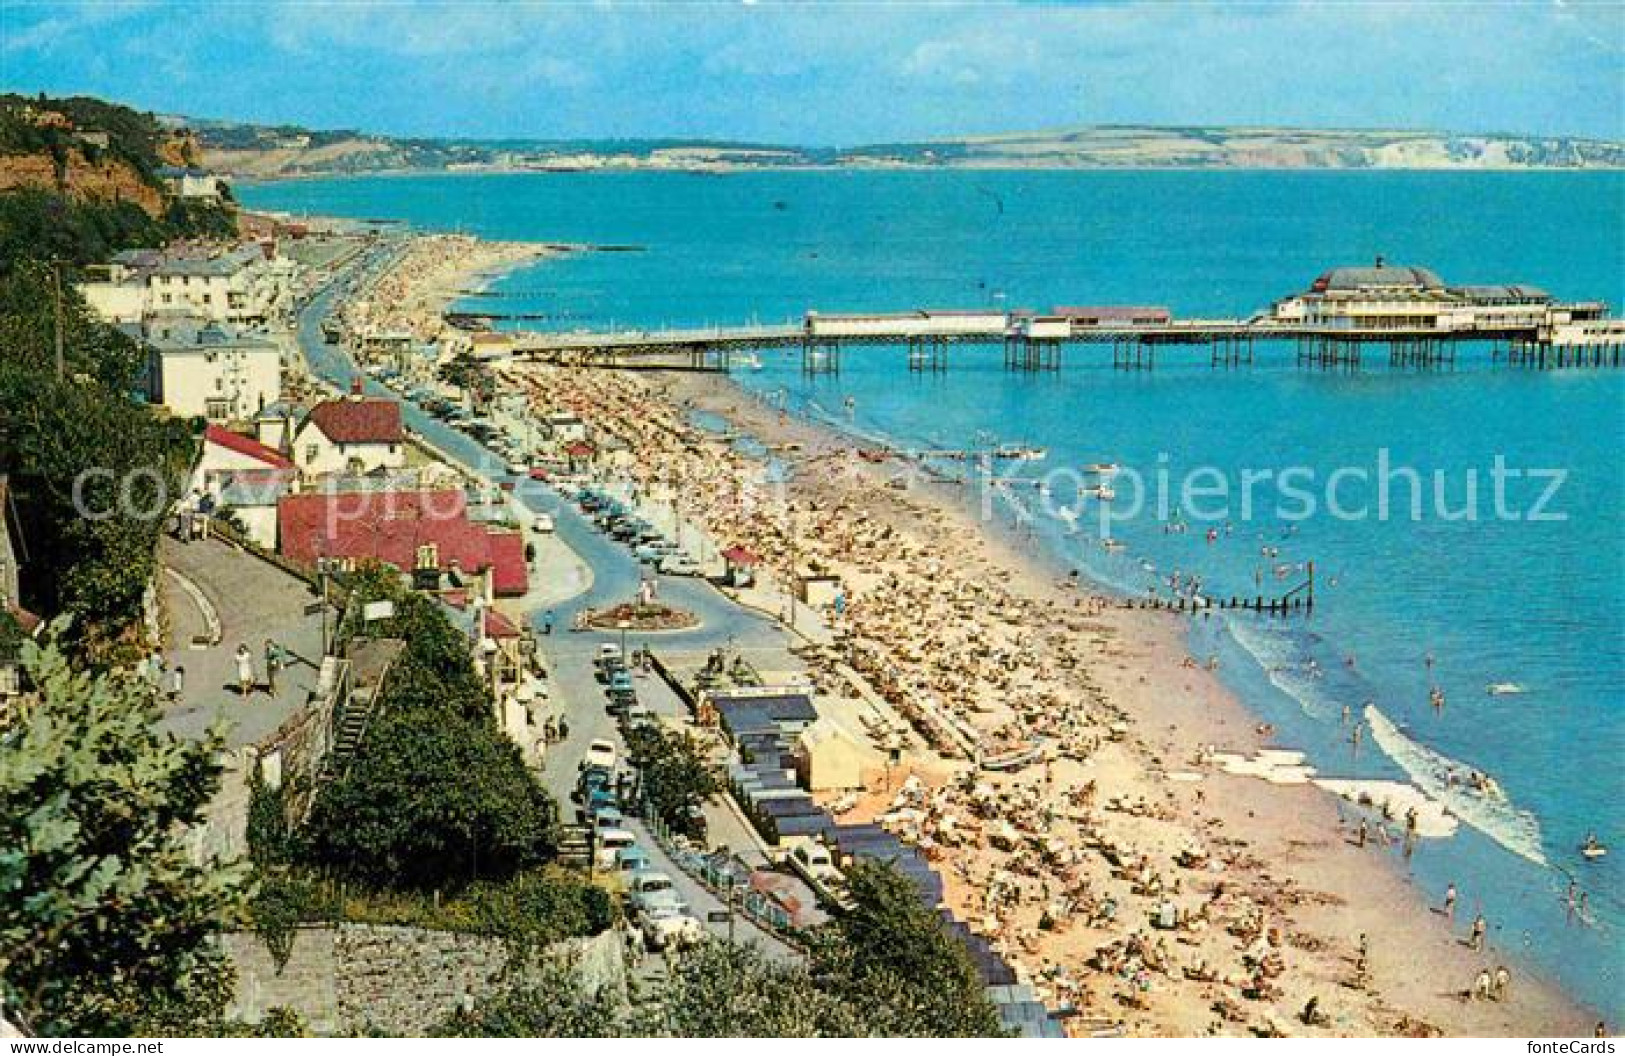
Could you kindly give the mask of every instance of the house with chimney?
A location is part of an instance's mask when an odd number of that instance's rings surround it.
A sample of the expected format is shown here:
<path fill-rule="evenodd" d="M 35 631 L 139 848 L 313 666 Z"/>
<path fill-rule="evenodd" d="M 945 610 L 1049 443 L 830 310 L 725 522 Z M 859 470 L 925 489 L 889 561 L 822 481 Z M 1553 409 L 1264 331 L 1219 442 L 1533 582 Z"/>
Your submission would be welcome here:
<path fill-rule="evenodd" d="M 399 403 L 395 400 L 367 397 L 353 392 L 349 397 L 328 400 L 314 406 L 293 437 L 290 453 L 295 464 L 307 477 L 334 474 L 366 474 L 401 468 L 406 464 L 406 437 Z"/>
<path fill-rule="evenodd" d="M 485 599 L 522 596 L 529 589 L 523 535 L 513 527 L 478 523 L 471 520 L 463 489 L 395 491 L 364 490 L 307 492 L 282 496 L 279 503 L 279 550 L 286 558 L 313 568 L 325 560 L 348 570 L 370 559 L 388 564 L 410 577 L 415 588 L 431 593 L 450 591 Z"/>

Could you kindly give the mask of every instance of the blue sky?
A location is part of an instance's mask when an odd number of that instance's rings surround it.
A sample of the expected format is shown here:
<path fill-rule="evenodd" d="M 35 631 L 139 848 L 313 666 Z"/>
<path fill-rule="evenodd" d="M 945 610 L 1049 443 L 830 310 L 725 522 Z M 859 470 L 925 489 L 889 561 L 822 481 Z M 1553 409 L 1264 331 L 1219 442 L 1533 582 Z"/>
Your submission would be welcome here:
<path fill-rule="evenodd" d="M 222 0 L 190 2 L 0 2 L 0 86 L 13 91 L 96 94 L 161 112 L 411 135 L 562 137 L 697 136 L 832 145 L 1096 123 L 1245 124 L 1506 131 L 1625 138 L 1625 5 L 1567 0 L 1408 3 L 1398 0 L 1243 3 L 977 3 L 830 2 L 621 3 Z"/>

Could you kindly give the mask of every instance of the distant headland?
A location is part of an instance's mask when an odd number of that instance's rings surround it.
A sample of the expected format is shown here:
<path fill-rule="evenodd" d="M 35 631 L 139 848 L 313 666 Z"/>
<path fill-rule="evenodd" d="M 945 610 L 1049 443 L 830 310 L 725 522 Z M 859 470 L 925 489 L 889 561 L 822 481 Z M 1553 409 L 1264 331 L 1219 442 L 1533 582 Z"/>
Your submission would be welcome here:
<path fill-rule="evenodd" d="M 1269 127 L 1170 127 L 1107 125 L 834 148 L 699 139 L 509 140 L 406 139 L 349 130 L 317 131 L 291 126 L 272 127 L 175 117 L 163 119 L 195 133 L 209 167 L 223 174 L 251 179 L 409 171 L 585 171 L 617 169 L 713 172 L 798 168 L 1141 169 L 1317 169 L 1517 170 L 1625 168 L 1625 142 L 1522 134 L 1472 134 L 1424 130 L 1309 129 Z"/>

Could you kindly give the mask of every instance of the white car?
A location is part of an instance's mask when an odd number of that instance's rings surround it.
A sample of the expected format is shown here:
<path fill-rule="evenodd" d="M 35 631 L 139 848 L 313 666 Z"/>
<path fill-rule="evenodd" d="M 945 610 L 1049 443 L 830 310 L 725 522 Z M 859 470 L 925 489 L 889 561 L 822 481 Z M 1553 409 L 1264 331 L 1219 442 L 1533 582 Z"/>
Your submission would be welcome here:
<path fill-rule="evenodd" d="M 658 566 L 660 572 L 667 575 L 682 576 L 699 576 L 702 570 L 699 563 L 685 554 L 670 554 L 660 559 Z"/>
<path fill-rule="evenodd" d="M 595 740 L 590 742 L 585 755 L 580 765 L 580 770 L 595 767 L 611 771 L 615 769 L 617 758 L 617 751 L 613 742 L 606 740 Z"/>
<path fill-rule="evenodd" d="M 534 517 L 532 524 L 532 528 L 534 532 L 546 534 L 552 534 L 555 530 L 555 522 L 553 516 L 546 514 L 539 514 Z"/>
<path fill-rule="evenodd" d="M 704 939 L 704 928 L 695 917 L 674 909 L 660 908 L 646 913 L 641 922 L 641 931 L 646 946 L 653 951 L 668 949 L 682 950 L 693 946 Z"/>
<path fill-rule="evenodd" d="M 619 852 L 633 848 L 636 844 L 636 835 L 629 831 L 621 828 L 602 828 L 595 835 L 594 866 L 602 871 L 614 868 L 619 858 Z"/>
<path fill-rule="evenodd" d="M 687 913 L 688 906 L 670 877 L 666 873 L 655 870 L 637 870 L 628 879 L 628 903 L 634 916 L 641 918 L 667 911 Z"/>
<path fill-rule="evenodd" d="M 515 476 L 527 476 L 529 469 L 528 465 L 523 462 L 517 461 L 507 462 L 506 469 L 509 474 Z"/>

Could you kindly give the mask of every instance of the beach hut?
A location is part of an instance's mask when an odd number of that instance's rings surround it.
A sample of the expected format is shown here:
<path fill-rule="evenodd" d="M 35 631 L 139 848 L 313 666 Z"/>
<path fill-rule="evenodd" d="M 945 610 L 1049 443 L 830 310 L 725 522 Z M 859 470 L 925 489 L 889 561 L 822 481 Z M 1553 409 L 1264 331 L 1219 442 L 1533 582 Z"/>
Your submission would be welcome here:
<path fill-rule="evenodd" d="M 596 447 L 590 440 L 576 440 L 565 444 L 564 453 L 568 460 L 570 472 L 574 474 L 581 474 L 589 471 L 597 451 Z"/>
<path fill-rule="evenodd" d="M 882 764 L 881 755 L 863 744 L 846 730 L 827 719 L 820 719 L 801 732 L 796 740 L 793 755 L 796 772 L 801 786 L 813 792 L 856 789 L 864 786 L 863 771 L 867 768 L 872 769 Z"/>
<path fill-rule="evenodd" d="M 761 562 L 760 557 L 744 547 L 736 546 L 723 551 L 721 555 L 724 562 L 724 578 L 726 583 L 737 588 L 747 587 L 754 583 L 755 569 Z"/>

